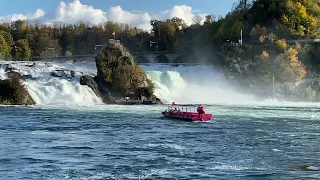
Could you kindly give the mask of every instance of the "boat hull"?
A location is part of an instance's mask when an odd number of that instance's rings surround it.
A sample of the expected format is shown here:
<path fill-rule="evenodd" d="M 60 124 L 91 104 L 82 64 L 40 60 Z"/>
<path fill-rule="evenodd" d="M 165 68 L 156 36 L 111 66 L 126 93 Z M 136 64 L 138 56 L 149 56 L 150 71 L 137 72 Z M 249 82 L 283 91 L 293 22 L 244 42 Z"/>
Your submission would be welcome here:
<path fill-rule="evenodd" d="M 204 114 L 200 117 L 201 116 L 197 113 L 191 112 L 162 112 L 162 115 L 167 118 L 183 120 L 184 121 L 192 121 L 190 122 L 199 121 L 211 121 L 212 117 L 212 114 Z"/>

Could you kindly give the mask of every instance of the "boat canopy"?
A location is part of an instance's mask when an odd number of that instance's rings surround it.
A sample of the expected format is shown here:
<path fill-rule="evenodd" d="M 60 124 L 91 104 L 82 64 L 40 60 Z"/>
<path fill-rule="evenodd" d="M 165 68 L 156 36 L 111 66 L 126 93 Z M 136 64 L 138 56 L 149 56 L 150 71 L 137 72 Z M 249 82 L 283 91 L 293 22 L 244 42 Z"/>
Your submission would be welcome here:
<path fill-rule="evenodd" d="M 170 111 L 174 110 L 178 110 L 184 112 L 197 112 L 196 109 L 201 105 L 187 104 L 176 104 L 172 103 L 174 104 L 168 106 L 168 110 Z"/>
<path fill-rule="evenodd" d="M 174 102 L 172 102 L 171 106 L 177 106 L 190 107 L 197 107 L 202 105 L 190 104 L 177 104 Z"/>

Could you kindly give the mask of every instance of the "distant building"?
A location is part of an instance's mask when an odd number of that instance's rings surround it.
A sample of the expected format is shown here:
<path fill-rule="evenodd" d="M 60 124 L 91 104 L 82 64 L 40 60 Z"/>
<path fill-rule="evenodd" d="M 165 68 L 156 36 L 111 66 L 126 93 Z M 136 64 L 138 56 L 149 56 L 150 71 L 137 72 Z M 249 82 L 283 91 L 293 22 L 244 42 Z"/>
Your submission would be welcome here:
<path fill-rule="evenodd" d="M 300 83 L 301 82 L 295 82 L 291 81 L 293 82 L 287 81 L 289 82 L 285 82 L 283 83 L 287 89 L 287 90 L 292 91 L 293 91 L 297 90 L 297 88 Z"/>

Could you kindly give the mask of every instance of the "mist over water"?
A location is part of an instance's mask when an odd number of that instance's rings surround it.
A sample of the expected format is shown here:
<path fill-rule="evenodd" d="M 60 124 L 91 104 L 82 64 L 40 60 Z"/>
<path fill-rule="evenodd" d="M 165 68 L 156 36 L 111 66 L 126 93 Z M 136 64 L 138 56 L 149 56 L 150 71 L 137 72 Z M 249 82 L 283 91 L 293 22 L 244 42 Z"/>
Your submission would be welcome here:
<path fill-rule="evenodd" d="M 152 79 L 156 86 L 155 94 L 163 101 L 167 103 L 174 101 L 178 103 L 219 104 L 240 104 L 245 101 L 254 101 L 254 96 L 244 95 L 236 92 L 235 88 L 228 82 L 223 73 L 219 72 L 215 70 L 210 66 L 204 66 L 200 65 L 194 66 L 184 66 L 172 67 L 164 65 L 155 65 L 151 66 L 141 66 L 147 72 L 150 79 Z"/>
<path fill-rule="evenodd" d="M 181 103 L 211 104 L 234 105 L 294 105 L 314 105 L 318 106 L 318 103 L 303 103 L 281 102 L 276 99 L 270 99 L 260 100 L 255 98 L 254 95 L 240 93 L 241 91 L 233 86 L 226 78 L 223 73 L 216 70 L 211 66 L 200 65 L 194 66 L 179 66 L 175 67 L 168 65 L 161 65 L 157 64 L 148 66 L 142 65 L 141 66 L 148 76 L 156 85 L 155 93 L 163 102 L 168 104 L 172 102 Z M 59 63 L 29 62 L 14 62 L 2 61 L 1 64 L 10 64 L 14 69 L 22 75 L 31 75 L 34 79 L 25 80 L 24 82 L 37 105 L 73 104 L 74 105 L 93 105 L 102 104 L 101 99 L 95 95 L 89 87 L 80 85 L 79 80 L 81 76 L 85 74 L 93 76 L 96 74 L 96 69 L 95 62 L 89 62 L 69 63 L 71 62 Z M 64 77 L 52 77 L 52 73 L 60 71 L 64 73 Z M 7 78 L 2 65 L 0 69 L 0 78 L 3 79 Z M 75 71 L 75 77 L 70 75 L 71 71 Z"/>

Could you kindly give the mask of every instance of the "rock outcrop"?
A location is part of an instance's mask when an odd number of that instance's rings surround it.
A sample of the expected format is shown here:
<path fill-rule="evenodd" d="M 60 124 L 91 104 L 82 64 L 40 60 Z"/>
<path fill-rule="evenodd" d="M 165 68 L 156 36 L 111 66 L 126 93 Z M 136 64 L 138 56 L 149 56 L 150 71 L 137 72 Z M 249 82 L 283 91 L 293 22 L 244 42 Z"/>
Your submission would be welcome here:
<path fill-rule="evenodd" d="M 154 94 L 155 87 L 151 80 L 148 79 L 146 74 L 141 67 L 137 66 L 134 62 L 132 55 L 120 44 L 112 42 L 109 42 L 105 48 L 96 56 L 97 77 L 83 76 L 81 77 L 80 82 L 83 85 L 87 85 L 93 89 L 97 96 L 101 97 L 104 102 L 108 104 L 160 104 L 161 102 Z"/>
<path fill-rule="evenodd" d="M 20 80 L 21 76 L 22 77 L 19 73 L 15 72 L 10 72 L 10 74 L 8 74 L 8 79 L 2 80 L 0 80 L 0 90 L 1 88 L 0 95 L 0 104 L 5 105 L 31 105 L 35 104 L 35 103 L 31 96 L 24 85 Z"/>

